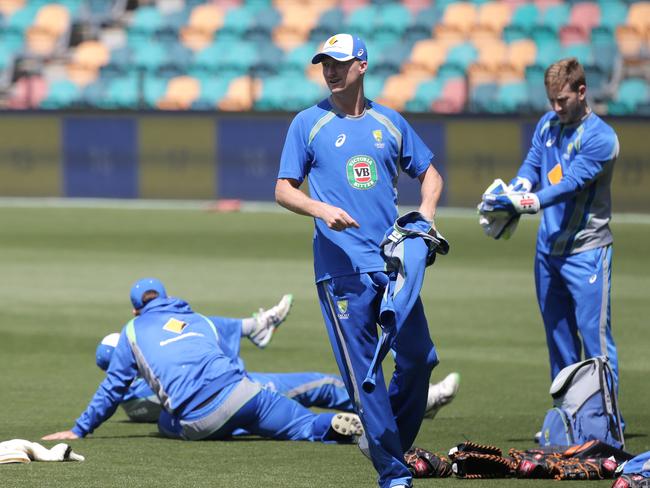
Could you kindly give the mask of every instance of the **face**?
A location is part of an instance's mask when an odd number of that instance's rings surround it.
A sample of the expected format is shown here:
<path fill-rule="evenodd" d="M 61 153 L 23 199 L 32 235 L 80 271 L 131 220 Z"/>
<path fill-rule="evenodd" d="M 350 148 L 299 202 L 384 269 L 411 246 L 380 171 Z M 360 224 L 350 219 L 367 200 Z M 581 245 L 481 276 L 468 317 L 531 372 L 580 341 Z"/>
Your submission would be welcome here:
<path fill-rule="evenodd" d="M 547 95 L 552 108 L 558 116 L 561 123 L 568 124 L 579 121 L 585 115 L 586 111 L 586 105 L 585 101 L 586 91 L 586 87 L 582 85 L 575 91 L 571 89 L 567 82 L 561 90 L 557 91 L 548 90 Z"/>
<path fill-rule="evenodd" d="M 367 62 L 356 59 L 341 62 L 329 57 L 324 57 L 322 64 L 323 75 L 328 87 L 332 94 L 340 93 L 352 89 L 357 89 L 361 86 L 362 80 L 362 76 L 365 72 L 367 68 Z"/>

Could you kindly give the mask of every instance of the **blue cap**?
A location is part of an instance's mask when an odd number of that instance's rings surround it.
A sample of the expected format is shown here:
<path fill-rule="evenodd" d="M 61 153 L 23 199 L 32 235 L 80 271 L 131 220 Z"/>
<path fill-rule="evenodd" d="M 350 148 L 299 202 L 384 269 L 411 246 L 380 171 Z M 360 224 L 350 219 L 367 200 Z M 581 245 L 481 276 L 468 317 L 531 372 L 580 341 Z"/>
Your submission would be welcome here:
<path fill-rule="evenodd" d="M 367 61 L 367 49 L 363 40 L 358 37 L 347 34 L 336 34 L 325 41 L 321 49 L 312 59 L 312 64 L 317 64 L 321 62 L 326 55 L 339 61 L 347 61 L 355 58 L 363 61 Z"/>
<path fill-rule="evenodd" d="M 102 340 L 98 345 L 96 351 L 96 363 L 99 368 L 105 371 L 108 369 L 111 359 L 111 358 L 119 340 L 120 334 L 118 333 L 111 333 L 102 339 Z"/>
<path fill-rule="evenodd" d="M 136 310 L 141 309 L 144 305 L 142 301 L 143 294 L 149 291 L 153 291 L 157 292 L 160 298 L 167 298 L 167 294 L 164 285 L 160 280 L 153 278 L 144 278 L 137 281 L 131 288 L 130 295 L 131 302 Z"/>

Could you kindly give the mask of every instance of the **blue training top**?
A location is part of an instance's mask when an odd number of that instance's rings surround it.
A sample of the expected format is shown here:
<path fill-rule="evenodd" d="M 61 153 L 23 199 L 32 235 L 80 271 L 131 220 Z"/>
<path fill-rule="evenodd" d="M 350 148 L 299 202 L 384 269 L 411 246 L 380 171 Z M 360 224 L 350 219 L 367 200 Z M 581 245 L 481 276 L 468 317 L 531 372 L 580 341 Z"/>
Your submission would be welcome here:
<path fill-rule="evenodd" d="M 556 114 L 551 111 L 544 115 L 537 124 L 530 149 L 517 175 L 526 178 L 538 187 L 537 195 L 544 210 L 538 235 L 537 246 L 538 251 L 554 255 L 567 255 L 611 244 L 613 239 L 609 226 L 611 218 L 611 199 L 610 188 L 614 164 L 619 152 L 619 143 L 615 131 L 595 114 L 591 113 L 577 123 L 570 125 L 561 124 Z"/>
<path fill-rule="evenodd" d="M 122 330 L 105 378 L 100 385 L 84 413 L 78 418 L 72 431 L 82 437 L 90 433 L 113 414 L 126 394 L 133 380 L 138 376 L 142 376 L 160 400 L 165 410 L 181 419 L 205 401 L 226 388 L 240 381 L 246 375 L 241 362 L 222 349 L 216 328 L 208 318 L 194 312 L 186 302 L 175 298 L 157 298 L 148 303 L 141 311 L 140 315 L 127 324 Z"/>
<path fill-rule="evenodd" d="M 366 99 L 365 113 L 355 118 L 341 113 L 327 99 L 297 114 L 288 131 L 282 154 L 278 179 L 293 179 L 301 183 L 308 175 L 311 198 L 343 209 L 360 224 L 360 229 L 350 228 L 340 232 L 329 229 L 322 219 L 315 219 L 314 250 L 315 277 L 317 282 L 339 276 L 385 270 L 385 265 L 379 251 L 379 245 L 387 229 L 392 226 L 397 216 L 397 180 L 400 169 L 414 179 L 426 171 L 433 157 L 432 153 L 402 116 L 393 110 Z"/>

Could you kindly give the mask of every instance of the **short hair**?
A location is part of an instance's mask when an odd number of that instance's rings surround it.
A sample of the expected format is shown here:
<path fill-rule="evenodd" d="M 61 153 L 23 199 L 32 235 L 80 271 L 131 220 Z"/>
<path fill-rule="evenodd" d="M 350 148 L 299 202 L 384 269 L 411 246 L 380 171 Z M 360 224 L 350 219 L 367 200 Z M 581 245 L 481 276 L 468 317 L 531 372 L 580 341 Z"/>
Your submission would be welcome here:
<path fill-rule="evenodd" d="M 147 305 L 148 303 L 157 298 L 160 296 L 158 292 L 154 290 L 146 290 L 142 295 L 142 301 L 143 307 Z"/>
<path fill-rule="evenodd" d="M 545 87 L 548 92 L 559 92 L 564 86 L 568 84 L 571 90 L 577 92 L 581 85 L 586 85 L 586 80 L 583 67 L 575 57 L 562 59 L 552 64 L 546 69 L 544 79 Z"/>

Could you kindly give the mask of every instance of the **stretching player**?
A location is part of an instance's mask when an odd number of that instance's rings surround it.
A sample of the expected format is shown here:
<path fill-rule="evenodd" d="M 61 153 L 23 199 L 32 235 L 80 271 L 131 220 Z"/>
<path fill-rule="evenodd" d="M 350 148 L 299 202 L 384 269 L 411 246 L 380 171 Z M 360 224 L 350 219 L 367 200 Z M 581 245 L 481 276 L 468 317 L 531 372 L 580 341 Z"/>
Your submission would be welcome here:
<path fill-rule="evenodd" d="M 298 402 L 305 407 L 317 407 L 352 412 L 354 408 L 343 382 L 339 376 L 316 372 L 280 373 L 269 373 L 249 372 L 250 378 L 266 387 Z M 138 422 L 157 422 L 163 410 L 157 397 L 143 378 L 137 377 L 123 398 L 121 406 L 131 421 Z M 425 417 L 432 419 L 442 407 L 450 403 L 456 395 L 459 384 L 459 373 L 451 373 L 442 381 L 436 384 L 430 384 Z M 229 342 L 231 347 L 225 346 L 223 348 L 233 354 L 232 358 L 244 365 L 238 354 L 239 348 L 239 333 L 241 320 L 221 317 L 209 317 L 219 333 L 220 343 Z M 100 369 L 106 372 L 119 338 L 119 333 L 112 333 L 103 338 L 96 348 L 96 363 Z"/>
<path fill-rule="evenodd" d="M 585 358 L 608 356 L 618 386 L 618 369 L 617 350 L 612 336 L 610 308 L 612 243 L 613 239 L 609 226 L 611 215 L 610 187 L 614 165 L 619 151 L 618 139 L 613 129 L 591 111 L 586 98 L 586 82 L 583 68 L 574 57 L 553 63 L 545 72 L 545 86 L 552 110 L 544 115 L 537 124 L 530 149 L 514 180 L 510 183 L 511 193 L 504 195 L 484 195 L 482 206 L 484 212 L 508 212 L 512 215 L 537 212 L 544 209 L 538 235 L 534 267 L 537 297 L 545 328 L 550 360 L 550 371 L 552 379 L 565 367 L 581 360 L 583 351 Z"/>
<path fill-rule="evenodd" d="M 363 430 L 356 414 L 315 414 L 298 403 L 251 380 L 239 361 L 233 360 L 229 351 L 224 350 L 219 340 L 219 333 L 210 319 L 193 311 L 185 301 L 168 296 L 162 282 L 146 277 L 133 285 L 130 295 L 135 317 L 122 329 L 105 378 L 99 386 L 93 398 L 72 429 L 44 436 L 44 440 L 76 439 L 90 434 L 114 413 L 134 380 L 140 375 L 155 393 L 167 415 L 159 427 L 163 435 L 189 440 L 218 439 L 227 438 L 240 429 L 265 437 L 283 440 L 301 440 L 331 442 L 352 442 Z"/>
<path fill-rule="evenodd" d="M 410 487 L 412 478 L 402 456 L 412 446 L 425 413 L 429 376 L 438 359 L 429 334 L 422 302 L 418 299 L 393 347 L 396 368 L 387 389 L 380 368 L 374 390 L 366 393 L 361 387 L 378 344 L 377 330 L 379 303 L 388 280 L 379 246 L 387 230 L 392 227 L 398 215 L 395 184 L 400 170 L 421 181 L 422 202 L 418 211 L 432 224 L 443 180 L 431 163 L 433 155 L 406 121 L 396 112 L 365 99 L 363 81 L 368 65 L 368 54 L 363 40 L 348 34 L 339 34 L 328 39 L 311 63 L 322 64 L 324 78 L 331 92 L 330 97 L 298 114 L 290 126 L 283 150 L 275 193 L 277 202 L 291 211 L 315 218 L 314 254 L 316 282 L 322 310 L 336 361 L 349 393 L 363 422 L 371 460 L 379 475 L 378 484 L 383 488 Z M 308 175 L 311 196 L 298 189 Z"/>

